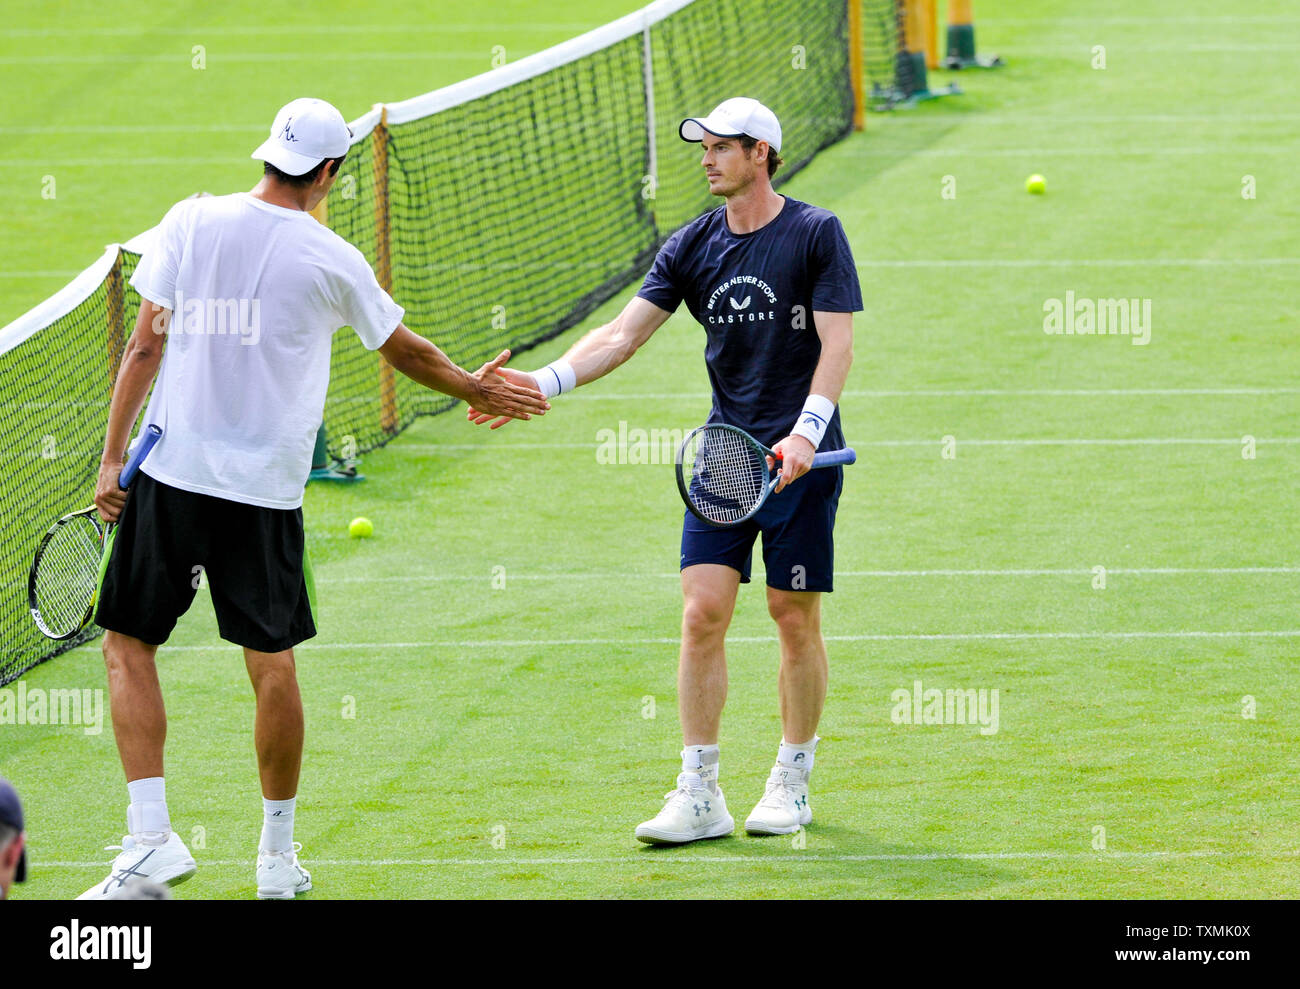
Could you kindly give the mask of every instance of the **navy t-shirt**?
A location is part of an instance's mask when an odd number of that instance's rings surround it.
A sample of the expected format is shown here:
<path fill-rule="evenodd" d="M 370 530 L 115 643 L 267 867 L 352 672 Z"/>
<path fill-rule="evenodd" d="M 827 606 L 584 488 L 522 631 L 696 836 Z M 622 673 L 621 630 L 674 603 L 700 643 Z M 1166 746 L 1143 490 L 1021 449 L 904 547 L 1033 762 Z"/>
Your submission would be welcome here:
<path fill-rule="evenodd" d="M 638 295 L 670 313 L 683 301 L 707 334 L 705 359 L 713 390 L 713 407 L 708 421 L 737 425 L 769 447 L 789 435 L 807 398 L 822 347 L 813 320 L 813 312 L 857 312 L 864 308 L 856 269 L 844 230 L 834 213 L 787 197 L 780 213 L 762 228 L 747 234 L 734 234 L 727 225 L 725 205 L 716 208 L 677 231 L 664 243 Z M 845 446 L 838 407 L 819 448 L 830 450 Z"/>

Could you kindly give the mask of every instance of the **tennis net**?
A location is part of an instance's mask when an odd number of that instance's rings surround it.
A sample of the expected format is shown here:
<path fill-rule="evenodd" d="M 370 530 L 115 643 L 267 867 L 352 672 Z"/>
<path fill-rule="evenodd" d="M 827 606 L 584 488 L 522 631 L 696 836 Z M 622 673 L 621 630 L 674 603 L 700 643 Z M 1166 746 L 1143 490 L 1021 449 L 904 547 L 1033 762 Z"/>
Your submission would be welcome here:
<path fill-rule="evenodd" d="M 507 346 L 518 352 L 567 330 L 646 271 L 658 245 L 679 226 L 713 205 L 698 164 L 698 150 L 682 144 L 676 132 L 682 116 L 705 113 L 724 98 L 743 93 L 771 105 L 784 126 L 782 183 L 852 128 L 856 101 L 851 38 L 860 33 L 866 79 L 894 64 L 898 37 L 879 26 L 897 22 L 897 0 L 659 0 L 633 14 L 552 49 L 415 99 L 376 107 L 353 122 L 354 144 L 320 218 L 367 255 L 382 282 L 406 309 L 406 325 L 435 341 L 458 363 L 474 368 Z M 150 239 L 146 234 L 110 250 L 63 292 L 0 331 L 0 433 L 19 454 L 0 479 L 4 534 L 0 547 L 0 685 L 16 678 L 32 666 L 99 634 L 93 626 L 71 641 L 56 644 L 41 637 L 27 613 L 26 574 L 40 534 L 54 517 L 90 502 L 117 363 L 140 299 L 126 282 Z M 418 416 L 443 411 L 456 403 L 406 380 L 346 331 L 335 340 L 325 418 L 332 454 L 348 455 L 382 446 Z"/>

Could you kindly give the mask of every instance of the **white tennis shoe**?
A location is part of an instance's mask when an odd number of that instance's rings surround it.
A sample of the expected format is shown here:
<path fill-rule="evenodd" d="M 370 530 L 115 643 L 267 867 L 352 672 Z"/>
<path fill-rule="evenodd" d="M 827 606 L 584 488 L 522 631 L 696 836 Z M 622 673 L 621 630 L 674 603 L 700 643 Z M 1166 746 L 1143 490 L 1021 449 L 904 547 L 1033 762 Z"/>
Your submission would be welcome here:
<path fill-rule="evenodd" d="M 779 835 L 792 833 L 811 822 L 812 815 L 809 803 L 809 771 L 777 764 L 772 770 L 767 781 L 765 792 L 745 822 L 745 830 L 751 834 Z"/>
<path fill-rule="evenodd" d="M 300 842 L 294 842 L 292 851 L 283 853 L 272 853 L 259 850 L 256 874 L 258 899 L 293 899 L 296 895 L 312 889 L 310 873 L 298 862 L 297 853 L 303 848 Z"/>
<path fill-rule="evenodd" d="M 724 797 L 720 789 L 715 793 L 703 783 L 698 773 L 684 772 L 678 775 L 676 789 L 665 795 L 666 804 L 654 818 L 637 826 L 635 833 L 636 839 L 649 844 L 680 844 L 698 840 L 726 836 L 734 830 L 734 820 L 727 811 Z"/>
<path fill-rule="evenodd" d="M 111 865 L 109 876 L 77 897 L 78 900 L 100 900 L 108 898 L 132 881 L 147 880 L 162 885 L 172 886 L 182 882 L 195 873 L 196 863 L 186 846 L 173 830 L 164 845 L 146 845 L 130 835 L 124 837 L 121 846 L 107 846 L 122 849 Z"/>

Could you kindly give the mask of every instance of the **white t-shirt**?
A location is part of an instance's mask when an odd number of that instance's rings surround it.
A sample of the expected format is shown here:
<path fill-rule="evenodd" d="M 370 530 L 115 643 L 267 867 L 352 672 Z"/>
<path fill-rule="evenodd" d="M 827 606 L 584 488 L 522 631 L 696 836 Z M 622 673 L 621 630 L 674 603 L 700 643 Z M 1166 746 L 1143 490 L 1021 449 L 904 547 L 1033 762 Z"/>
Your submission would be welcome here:
<path fill-rule="evenodd" d="M 243 193 L 182 201 L 167 213 L 130 281 L 142 297 L 173 311 L 164 354 L 145 422 L 162 426 L 164 434 L 141 468 L 154 479 L 178 488 L 267 508 L 290 509 L 300 507 L 328 387 L 332 335 L 343 326 L 352 326 L 368 350 L 382 346 L 403 318 L 404 310 L 382 289 L 361 252 L 305 212 L 272 205 Z"/>

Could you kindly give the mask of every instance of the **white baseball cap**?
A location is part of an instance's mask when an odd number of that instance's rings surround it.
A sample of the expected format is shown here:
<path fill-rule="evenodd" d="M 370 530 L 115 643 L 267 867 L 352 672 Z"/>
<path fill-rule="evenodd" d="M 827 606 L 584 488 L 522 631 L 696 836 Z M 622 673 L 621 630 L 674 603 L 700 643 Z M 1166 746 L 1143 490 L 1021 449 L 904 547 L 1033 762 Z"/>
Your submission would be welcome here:
<path fill-rule="evenodd" d="M 736 97 L 721 102 L 707 117 L 686 119 L 679 125 L 679 134 L 683 140 L 696 143 L 701 142 L 705 131 L 720 137 L 738 137 L 744 135 L 766 142 L 779 153 L 782 137 L 781 127 L 775 114 L 766 106 L 752 98 Z"/>
<path fill-rule="evenodd" d="M 329 103 L 319 99 L 301 98 L 289 102 L 277 113 L 268 138 L 252 153 L 251 158 L 268 162 L 287 175 L 303 175 L 326 159 L 339 159 L 345 156 L 351 144 L 351 132 L 339 111 Z"/>

